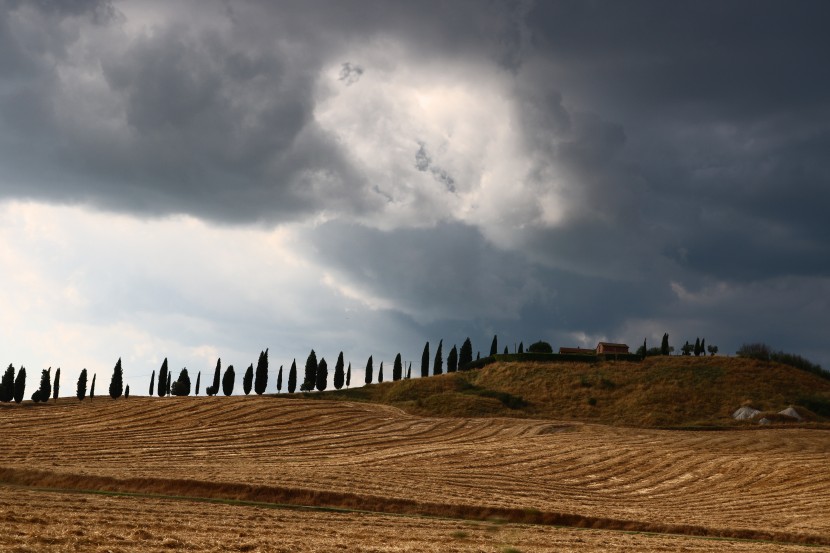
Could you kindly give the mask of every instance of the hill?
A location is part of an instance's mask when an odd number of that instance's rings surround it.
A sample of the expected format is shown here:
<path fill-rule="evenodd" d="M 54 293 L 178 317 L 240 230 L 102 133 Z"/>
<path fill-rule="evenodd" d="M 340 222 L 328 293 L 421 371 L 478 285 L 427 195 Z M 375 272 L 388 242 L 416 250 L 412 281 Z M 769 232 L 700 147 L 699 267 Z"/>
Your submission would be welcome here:
<path fill-rule="evenodd" d="M 739 424 L 730 417 L 736 409 L 747 404 L 765 412 L 778 412 L 793 404 L 813 423 L 826 422 L 830 417 L 830 380 L 787 365 L 744 358 L 671 356 L 667 357 L 650 357 L 641 362 L 623 362 L 607 361 L 596 363 L 498 361 L 479 369 L 427 378 L 377 384 L 368 387 L 304 395 L 309 398 L 365 401 L 396 406 L 414 414 L 438 416 L 470 416 L 547 418 L 595 422 L 607 424 L 654 427 L 717 426 Z"/>

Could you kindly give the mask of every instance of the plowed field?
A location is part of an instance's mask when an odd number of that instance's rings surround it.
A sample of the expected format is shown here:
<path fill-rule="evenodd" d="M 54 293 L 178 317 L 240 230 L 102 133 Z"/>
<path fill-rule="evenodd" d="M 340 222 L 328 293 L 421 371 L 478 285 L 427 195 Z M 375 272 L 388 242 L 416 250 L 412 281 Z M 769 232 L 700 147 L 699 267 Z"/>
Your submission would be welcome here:
<path fill-rule="evenodd" d="M 86 489 L 90 487 L 178 495 L 258 499 L 278 503 L 323 504 L 376 511 L 420 513 L 475 518 L 525 512 L 531 520 L 600 527 L 641 529 L 771 539 L 793 542 L 830 542 L 830 432 L 812 429 L 766 429 L 713 432 L 659 431 L 533 420 L 420 418 L 377 405 L 251 397 L 215 398 L 132 398 L 127 400 L 61 401 L 56 404 L 0 408 L 0 480 L 20 485 Z M 111 499 L 126 509 L 156 508 L 158 499 Z M 460 551 L 481 549 L 475 539 L 468 543 L 454 543 Z M 406 518 L 406 525 L 434 525 L 419 518 Z M 305 517 L 311 514 L 279 511 L 285 517 Z M 528 533 L 555 531 L 524 525 Z"/>

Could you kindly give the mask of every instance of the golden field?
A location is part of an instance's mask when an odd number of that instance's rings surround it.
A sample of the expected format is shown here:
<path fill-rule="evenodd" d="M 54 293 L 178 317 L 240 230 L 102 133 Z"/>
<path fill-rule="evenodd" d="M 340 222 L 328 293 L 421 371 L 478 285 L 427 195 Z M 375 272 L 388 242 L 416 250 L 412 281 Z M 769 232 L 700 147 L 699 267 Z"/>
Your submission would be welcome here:
<path fill-rule="evenodd" d="M 732 541 L 736 538 L 776 540 L 769 551 L 804 543 L 830 544 L 830 430 L 803 428 L 759 428 L 697 432 L 631 428 L 536 419 L 420 417 L 386 405 L 265 397 L 95 399 L 90 402 L 64 398 L 57 403 L 0 407 L 0 497 L 3 507 L 2 536 L 20 536 L 1 548 L 20 551 L 48 550 L 47 536 L 54 536 L 54 550 L 75 550 L 72 539 L 92 551 L 162 550 L 174 546 L 199 551 L 228 550 L 250 544 L 252 550 L 339 550 L 418 551 L 442 550 L 475 551 L 608 550 L 622 543 L 633 551 L 690 550 L 761 550 L 765 543 Z M 334 513 L 159 499 L 158 495 L 335 507 L 351 511 Z M 99 496 L 35 491 L 45 489 L 134 492 L 142 496 Z M 675 536 L 634 534 L 610 530 L 669 532 Z M 601 531 L 554 528 L 550 524 L 605 529 Z M 682 535 L 724 536 L 728 541 L 706 540 Z M 84 534 L 71 537 L 80 525 Z"/>

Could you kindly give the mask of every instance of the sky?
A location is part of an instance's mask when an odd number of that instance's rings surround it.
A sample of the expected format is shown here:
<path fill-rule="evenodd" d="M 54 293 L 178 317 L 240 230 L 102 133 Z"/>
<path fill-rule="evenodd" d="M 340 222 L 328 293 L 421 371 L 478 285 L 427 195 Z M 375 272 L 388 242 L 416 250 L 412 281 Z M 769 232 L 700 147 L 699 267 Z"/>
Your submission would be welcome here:
<path fill-rule="evenodd" d="M 115 1 L 0 1 L 0 360 L 28 368 L 31 389 L 41 368 L 62 367 L 62 395 L 71 395 L 82 367 L 102 377 L 97 394 L 103 393 L 119 357 L 133 395 L 146 394 L 150 375 L 166 357 L 175 378 L 182 367 L 211 376 L 218 357 L 240 373 L 268 347 L 273 392 L 278 366 L 303 365 L 311 348 L 332 367 L 341 350 L 357 385 L 370 354 L 388 378 L 397 352 L 419 375 L 422 347 L 443 341 L 444 354 L 470 336 L 474 351 L 487 355 L 494 334 L 501 349 L 542 339 L 558 346 L 594 347 L 598 341 L 658 345 L 665 331 L 676 349 L 699 336 L 732 356 L 742 343 L 761 342 L 830 367 L 830 217 L 830 40 L 826 32 L 830 5 L 820 1 L 515 1 Z"/>

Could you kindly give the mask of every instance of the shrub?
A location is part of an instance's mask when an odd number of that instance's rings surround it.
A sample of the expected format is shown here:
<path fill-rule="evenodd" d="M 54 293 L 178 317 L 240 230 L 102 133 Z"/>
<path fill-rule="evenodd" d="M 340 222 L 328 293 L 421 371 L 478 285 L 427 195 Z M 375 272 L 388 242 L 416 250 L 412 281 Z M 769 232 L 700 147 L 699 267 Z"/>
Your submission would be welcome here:
<path fill-rule="evenodd" d="M 553 353 L 552 347 L 549 343 L 540 340 L 535 343 L 531 344 L 528 348 L 528 352 L 533 353 L 549 353 L 547 354 Z"/>
<path fill-rule="evenodd" d="M 743 357 L 768 361 L 770 358 L 771 350 L 769 346 L 763 343 L 753 343 L 749 344 L 743 344 L 736 353 L 739 357 Z"/>

